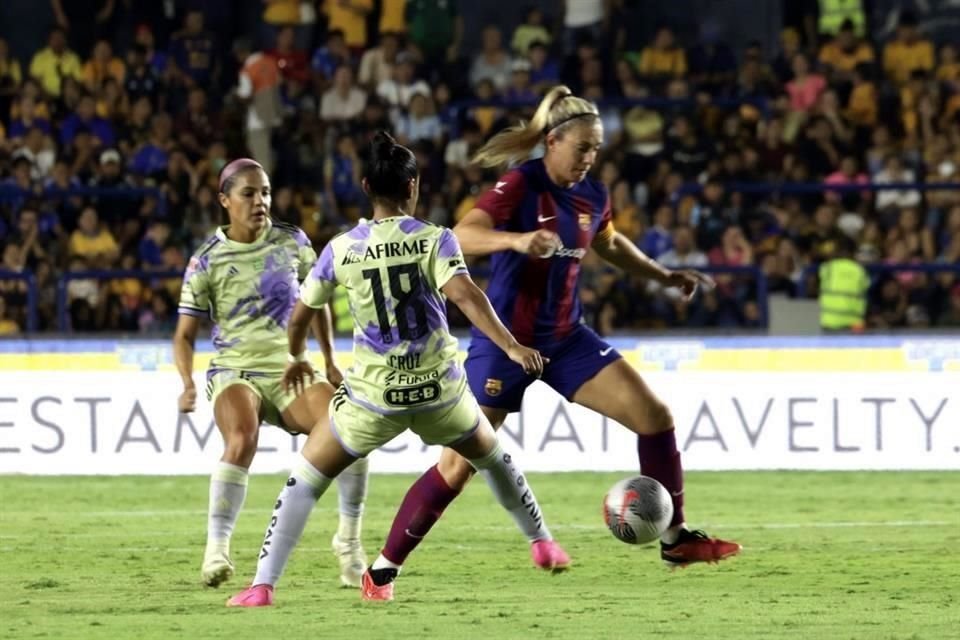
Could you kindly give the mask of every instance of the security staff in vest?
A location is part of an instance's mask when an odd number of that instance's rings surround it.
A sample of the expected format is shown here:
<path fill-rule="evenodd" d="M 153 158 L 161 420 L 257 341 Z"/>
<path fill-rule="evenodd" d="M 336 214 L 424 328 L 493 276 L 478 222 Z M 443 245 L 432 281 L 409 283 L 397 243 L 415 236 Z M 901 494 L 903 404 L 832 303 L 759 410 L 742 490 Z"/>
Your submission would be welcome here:
<path fill-rule="evenodd" d="M 819 299 L 821 328 L 826 331 L 860 331 L 864 329 L 867 306 L 867 294 L 870 283 L 866 269 L 853 259 L 856 249 L 856 242 L 844 234 L 835 239 L 835 250 L 832 258 L 821 264 L 819 268 Z"/>
<path fill-rule="evenodd" d="M 820 34 L 836 35 L 844 21 L 848 20 L 852 23 L 854 32 L 859 37 L 864 37 L 866 29 L 866 14 L 861 0 L 819 0 L 819 17 L 817 26 Z"/>

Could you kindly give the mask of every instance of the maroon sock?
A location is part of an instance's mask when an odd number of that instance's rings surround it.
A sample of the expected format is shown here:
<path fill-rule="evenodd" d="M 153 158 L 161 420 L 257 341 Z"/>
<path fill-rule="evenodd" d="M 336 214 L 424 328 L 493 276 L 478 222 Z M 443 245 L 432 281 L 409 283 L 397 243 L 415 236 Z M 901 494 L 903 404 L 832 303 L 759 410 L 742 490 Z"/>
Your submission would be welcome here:
<path fill-rule="evenodd" d="M 674 511 L 670 526 L 674 526 L 684 522 L 683 503 L 683 472 L 681 462 L 681 457 L 676 444 L 675 429 L 670 430 L 651 435 L 638 435 L 638 455 L 642 474 L 657 480 L 670 492 L 673 501 Z"/>
<path fill-rule="evenodd" d="M 385 546 L 382 552 L 386 559 L 401 566 L 408 556 L 419 544 L 438 520 L 447 506 L 459 495 L 459 491 L 452 489 L 446 482 L 435 465 L 425 472 L 409 489 L 395 517 Z"/>

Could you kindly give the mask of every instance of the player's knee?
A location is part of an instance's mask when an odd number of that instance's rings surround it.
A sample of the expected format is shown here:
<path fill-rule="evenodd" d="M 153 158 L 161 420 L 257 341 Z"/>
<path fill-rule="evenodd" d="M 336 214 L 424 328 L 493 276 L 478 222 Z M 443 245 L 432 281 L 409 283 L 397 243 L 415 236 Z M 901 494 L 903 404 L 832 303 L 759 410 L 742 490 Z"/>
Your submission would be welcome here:
<path fill-rule="evenodd" d="M 673 428 L 673 418 L 669 408 L 661 400 L 655 399 L 650 403 L 647 422 L 649 426 L 649 430 L 653 433 L 663 432 Z"/>
<path fill-rule="evenodd" d="M 474 469 L 465 458 L 459 455 L 442 455 L 437 467 L 439 472 L 449 486 L 453 489 L 458 491 L 463 489 L 469 481 L 474 473 Z"/>
<path fill-rule="evenodd" d="M 256 452 L 258 441 L 258 433 L 255 427 L 252 429 L 236 429 L 232 430 L 226 435 L 225 442 L 225 451 L 224 456 L 226 461 L 235 464 L 242 466 L 248 466 L 252 460 Z"/>

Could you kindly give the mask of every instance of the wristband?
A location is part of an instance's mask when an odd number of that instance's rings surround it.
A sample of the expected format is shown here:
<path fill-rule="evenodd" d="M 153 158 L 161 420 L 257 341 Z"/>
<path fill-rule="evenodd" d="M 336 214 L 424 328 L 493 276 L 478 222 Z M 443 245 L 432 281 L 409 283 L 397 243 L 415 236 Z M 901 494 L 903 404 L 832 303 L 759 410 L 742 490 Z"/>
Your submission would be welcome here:
<path fill-rule="evenodd" d="M 288 353 L 288 358 L 287 356 L 288 363 L 302 363 L 308 361 L 308 356 L 306 350 L 297 355 L 295 355 Z"/>

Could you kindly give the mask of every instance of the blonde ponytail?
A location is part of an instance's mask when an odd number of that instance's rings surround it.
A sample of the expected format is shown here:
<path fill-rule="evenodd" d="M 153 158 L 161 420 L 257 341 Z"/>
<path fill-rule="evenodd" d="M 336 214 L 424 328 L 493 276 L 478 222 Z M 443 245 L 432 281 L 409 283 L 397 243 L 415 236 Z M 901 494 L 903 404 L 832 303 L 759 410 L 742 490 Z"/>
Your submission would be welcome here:
<path fill-rule="evenodd" d="M 588 116 L 599 117 L 598 109 L 593 103 L 573 95 L 569 88 L 562 84 L 554 87 L 547 93 L 538 106 L 530 122 L 513 126 L 497 134 L 474 155 L 473 162 L 484 167 L 494 167 L 526 159 L 547 132 L 554 131 L 560 134 L 568 123 Z"/>

